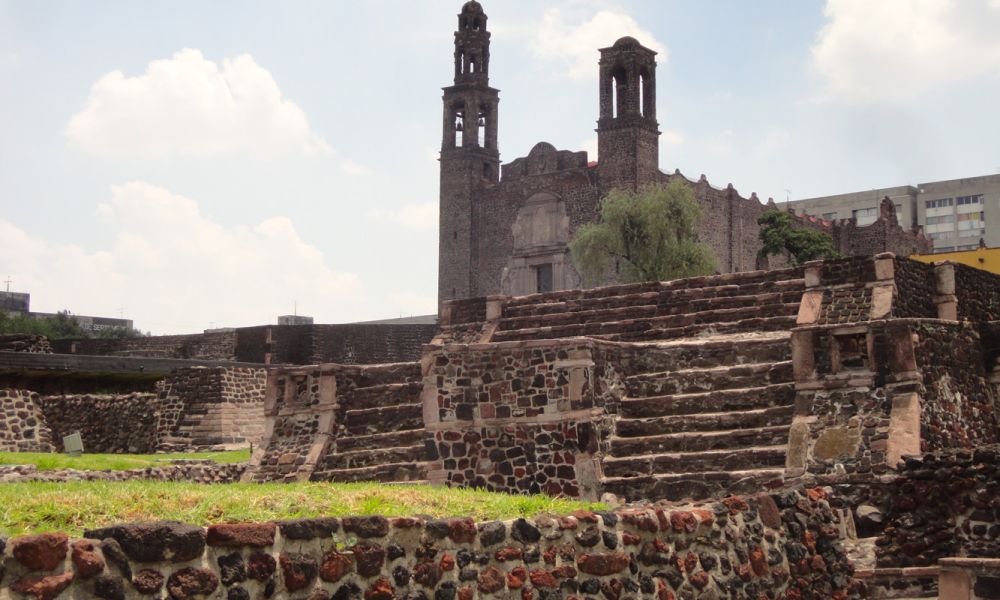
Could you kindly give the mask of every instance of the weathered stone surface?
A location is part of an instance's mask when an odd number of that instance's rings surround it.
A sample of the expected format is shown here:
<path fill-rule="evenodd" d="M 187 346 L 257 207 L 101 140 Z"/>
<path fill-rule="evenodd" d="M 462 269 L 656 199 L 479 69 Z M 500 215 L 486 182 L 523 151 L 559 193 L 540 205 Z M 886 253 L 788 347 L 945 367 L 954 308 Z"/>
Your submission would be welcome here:
<path fill-rule="evenodd" d="M 96 597 L 106 600 L 125 600 L 126 596 L 124 581 L 120 577 L 107 575 L 100 575 L 94 581 L 94 593 Z"/>
<path fill-rule="evenodd" d="M 221 556 L 217 559 L 220 579 L 223 585 L 229 586 L 246 580 L 246 565 L 242 556 L 238 551 L 230 554 Z"/>
<path fill-rule="evenodd" d="M 304 540 L 316 538 L 330 538 L 339 528 L 339 520 L 333 517 L 322 517 L 320 518 L 314 518 L 278 521 L 276 523 L 282 534 L 285 538 L 299 540 Z"/>
<path fill-rule="evenodd" d="M 496 592 L 504 588 L 504 575 L 499 569 L 491 566 L 480 572 L 477 582 L 478 584 L 478 590 L 482 593 L 488 594 Z"/>
<path fill-rule="evenodd" d="M 276 531 L 275 523 L 241 523 L 239 524 L 224 524 L 212 525 L 207 528 L 207 543 L 211 546 L 236 547 L 264 547 L 273 545 Z"/>
<path fill-rule="evenodd" d="M 370 538 L 383 537 L 388 534 L 389 524 L 386 518 L 379 516 L 369 516 L 367 517 L 347 517 L 342 520 L 342 525 L 345 532 L 352 533 L 361 538 Z"/>
<path fill-rule="evenodd" d="M 382 577 L 373 582 L 372 585 L 364 593 L 365 600 L 393 600 L 395 590 L 387 578 Z"/>
<path fill-rule="evenodd" d="M 73 572 L 67 572 L 59 575 L 45 576 L 27 576 L 17 581 L 11 585 L 11 589 L 19 593 L 35 598 L 35 600 L 52 600 L 58 596 L 72 584 L 74 577 Z"/>
<path fill-rule="evenodd" d="M 356 564 L 357 572 L 364 577 L 372 577 L 380 573 L 385 561 L 385 552 L 384 548 L 377 544 L 364 542 L 355 545 L 351 549 L 354 554 Z"/>
<path fill-rule="evenodd" d="M 247 560 L 247 575 L 250 579 L 261 582 L 269 580 L 276 570 L 277 566 L 277 562 L 271 555 L 262 553 L 253 553 Z"/>
<path fill-rule="evenodd" d="M 171 598 L 175 600 L 184 600 L 210 594 L 216 590 L 219 584 L 218 578 L 212 571 L 202 568 L 186 567 L 172 573 L 167 580 L 166 588 Z"/>
<path fill-rule="evenodd" d="M 479 532 L 480 542 L 483 547 L 489 547 L 500 543 L 506 539 L 506 527 L 504 523 L 500 522 L 487 522 L 479 525 Z"/>
<path fill-rule="evenodd" d="M 100 548 L 103 555 L 106 560 L 117 568 L 124 579 L 132 581 L 132 569 L 127 557 L 120 545 L 114 538 L 108 538 L 100 541 Z"/>
<path fill-rule="evenodd" d="M 285 588 L 291 592 L 297 591 L 305 588 L 312 584 L 318 573 L 318 569 L 315 560 L 309 556 L 298 554 L 290 554 L 282 553 L 279 560 L 281 567 Z"/>
<path fill-rule="evenodd" d="M 105 566 L 104 560 L 91 540 L 77 540 L 72 545 L 71 559 L 73 564 L 76 575 L 82 579 L 89 579 L 97 575 L 103 571 Z"/>
<path fill-rule="evenodd" d="M 160 521 L 156 522 L 127 524 L 86 531 L 83 536 L 92 539 L 100 539 L 111 538 L 117 541 L 129 559 L 139 562 L 158 562 L 162 561 L 183 562 L 195 559 L 203 553 L 206 541 L 204 532 L 201 528 L 177 522 Z"/>
<path fill-rule="evenodd" d="M 151 569 L 144 569 L 137 572 L 132 579 L 132 584 L 135 589 L 143 594 L 153 594 L 157 592 L 162 588 L 165 578 L 159 571 Z"/>
<path fill-rule="evenodd" d="M 14 539 L 11 544 L 11 554 L 30 571 L 52 571 L 62 563 L 68 553 L 68 537 L 61 533 L 46 533 L 38 535 L 26 536 Z"/>
<path fill-rule="evenodd" d="M 334 550 L 324 556 L 319 572 L 319 575 L 322 580 L 333 583 L 340 581 L 344 576 L 352 571 L 354 563 L 354 558 L 353 554 L 347 554 Z"/>
<path fill-rule="evenodd" d="M 577 561 L 577 565 L 580 571 L 593 575 L 602 576 L 612 575 L 620 572 L 628 567 L 630 560 L 628 555 L 623 553 L 592 554 L 581 554 Z"/>

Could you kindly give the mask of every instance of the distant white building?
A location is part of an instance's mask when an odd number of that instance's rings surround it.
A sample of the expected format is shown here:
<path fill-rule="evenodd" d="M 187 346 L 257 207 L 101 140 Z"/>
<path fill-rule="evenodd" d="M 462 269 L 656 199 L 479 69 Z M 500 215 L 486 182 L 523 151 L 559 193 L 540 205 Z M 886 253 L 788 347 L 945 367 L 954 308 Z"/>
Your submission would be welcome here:
<path fill-rule="evenodd" d="M 879 202 L 887 195 L 895 205 L 899 224 L 908 229 L 921 228 L 927 237 L 933 240 L 935 252 L 946 252 L 978 248 L 980 238 L 990 247 L 1000 246 L 1000 175 L 983 176 L 925 183 L 796 200 L 787 203 L 797 214 L 818 217 L 829 221 L 854 218 L 859 226 L 869 225 L 879 216 Z"/>

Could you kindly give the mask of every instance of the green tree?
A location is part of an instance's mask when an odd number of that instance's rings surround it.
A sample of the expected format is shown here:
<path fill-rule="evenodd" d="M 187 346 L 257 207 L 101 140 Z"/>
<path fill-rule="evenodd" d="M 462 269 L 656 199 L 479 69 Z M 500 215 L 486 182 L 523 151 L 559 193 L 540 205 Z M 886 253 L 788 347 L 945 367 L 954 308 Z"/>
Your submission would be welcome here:
<path fill-rule="evenodd" d="M 599 284 L 605 277 L 615 261 L 621 266 L 621 277 L 624 282 L 658 281 L 714 273 L 716 263 L 710 248 L 698 240 L 696 229 L 702 217 L 701 208 L 689 186 L 676 180 L 667 186 L 653 185 L 645 187 L 637 193 L 621 190 L 612 190 L 602 201 L 600 222 L 587 224 L 579 228 L 569 246 L 574 263 L 586 282 Z"/>
<path fill-rule="evenodd" d="M 138 329 L 122 326 L 118 326 L 97 330 L 94 337 L 102 339 L 118 339 L 144 337 L 148 336 Z"/>
<path fill-rule="evenodd" d="M 831 237 L 826 233 L 807 228 L 793 228 L 793 216 L 786 211 L 774 210 L 769 210 L 758 218 L 758 224 L 762 226 L 759 235 L 761 241 L 763 245 L 759 253 L 762 257 L 779 254 L 786 252 L 790 254 L 793 264 L 800 264 L 807 261 L 825 258 L 836 258 L 841 255 L 833 248 Z"/>
<path fill-rule="evenodd" d="M 69 311 L 61 311 L 56 314 L 48 317 L 38 318 L 22 313 L 10 313 L 0 312 L 0 333 L 21 333 L 42 335 L 50 339 L 83 338 L 91 337 L 90 333 L 82 328 L 70 315 Z"/>

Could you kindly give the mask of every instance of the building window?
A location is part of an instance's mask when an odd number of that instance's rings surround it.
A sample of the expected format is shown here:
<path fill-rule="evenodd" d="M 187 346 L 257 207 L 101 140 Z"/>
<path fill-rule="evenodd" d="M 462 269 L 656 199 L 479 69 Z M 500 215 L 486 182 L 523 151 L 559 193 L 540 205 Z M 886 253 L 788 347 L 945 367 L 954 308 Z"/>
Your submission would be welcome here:
<path fill-rule="evenodd" d="M 856 209 L 852 211 L 852 215 L 858 225 L 867 225 L 875 222 L 879 214 L 878 208 L 874 207 L 869 207 L 871 208 Z"/>
<path fill-rule="evenodd" d="M 942 216 L 938 216 L 926 217 L 927 225 L 932 225 L 954 223 L 955 221 L 955 215 L 944 215 Z"/>
<path fill-rule="evenodd" d="M 828 221 L 832 221 L 836 220 L 837 216 L 837 212 L 830 212 L 828 213 L 823 213 L 822 218 L 824 220 Z"/>
<path fill-rule="evenodd" d="M 540 293 L 553 291 L 552 263 L 546 263 L 534 267 L 536 279 L 536 291 Z"/>
<path fill-rule="evenodd" d="M 971 195 L 969 196 L 956 197 L 956 205 L 983 204 L 983 195 Z"/>
<path fill-rule="evenodd" d="M 930 232 L 927 234 L 930 239 L 942 239 L 951 238 L 955 237 L 955 232 L 953 231 Z"/>
<path fill-rule="evenodd" d="M 927 209 L 947 207 L 953 206 L 953 198 L 945 198 L 943 199 L 929 200 L 925 202 L 925 206 Z"/>
<path fill-rule="evenodd" d="M 974 250 L 978 248 L 978 244 L 970 244 L 968 245 L 961 245 L 957 246 L 957 250 L 961 251 L 970 250 Z"/>
<path fill-rule="evenodd" d="M 954 247 L 939 247 L 933 249 L 933 253 L 941 253 L 950 252 L 954 251 Z"/>

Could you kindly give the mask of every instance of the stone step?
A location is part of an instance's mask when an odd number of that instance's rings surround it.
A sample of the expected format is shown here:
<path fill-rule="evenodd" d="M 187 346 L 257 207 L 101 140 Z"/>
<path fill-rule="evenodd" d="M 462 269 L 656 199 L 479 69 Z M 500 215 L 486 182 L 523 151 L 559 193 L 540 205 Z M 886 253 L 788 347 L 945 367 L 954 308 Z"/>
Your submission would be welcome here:
<path fill-rule="evenodd" d="M 341 425 L 346 432 L 351 435 L 367 435 L 397 431 L 423 429 L 423 408 L 421 403 L 414 403 L 378 408 L 346 411 Z"/>
<path fill-rule="evenodd" d="M 421 462 L 425 460 L 425 448 L 423 444 L 409 446 L 380 448 L 331 453 L 324 457 L 318 469 L 323 470 L 333 470 L 377 466 L 383 464 L 390 464 L 412 462 Z"/>
<path fill-rule="evenodd" d="M 605 477 L 631 477 L 647 475 L 736 471 L 750 469 L 784 467 L 787 445 L 776 445 L 728 449 L 636 455 L 625 457 L 606 457 L 603 462 L 603 472 Z"/>
<path fill-rule="evenodd" d="M 633 342 L 687 338 L 712 337 L 720 335 L 730 335 L 743 333 L 779 331 L 789 331 L 795 326 L 796 314 L 790 314 L 786 315 L 748 318 L 735 321 L 706 324 L 698 324 L 668 328 L 652 327 L 645 329 L 634 328 L 620 333 L 593 336 L 616 341 L 624 341 Z"/>
<path fill-rule="evenodd" d="M 629 361 L 630 374 L 712 368 L 722 366 L 728 367 L 746 363 L 771 363 L 789 360 L 791 356 L 789 339 L 790 335 L 787 331 L 772 331 L 768 332 L 740 333 L 701 338 L 676 339 L 653 342 L 640 346 Z"/>
<path fill-rule="evenodd" d="M 757 387 L 773 383 L 785 383 L 793 380 L 792 361 L 745 364 L 732 366 L 727 365 L 716 367 L 688 369 L 639 374 L 626 378 L 626 394 L 635 397 L 670 394 L 691 393 L 723 389 Z"/>
<path fill-rule="evenodd" d="M 621 416 L 625 418 L 641 418 L 704 413 L 715 413 L 727 411 L 738 411 L 790 405 L 794 402 L 794 383 L 784 383 L 751 388 L 741 388 L 686 394 L 679 394 L 638 398 L 624 398 L 621 403 Z"/>
<path fill-rule="evenodd" d="M 595 304 L 591 307 L 564 306 L 565 310 L 546 310 L 540 314 L 527 314 L 515 316 L 504 315 L 499 324 L 499 330 L 508 330 L 578 323 L 625 320 L 650 317 L 676 315 L 730 308 L 748 307 L 757 305 L 799 303 L 803 292 L 801 287 L 792 290 L 779 291 L 769 290 L 753 294 L 704 297 L 678 297 L 665 293 L 657 294 L 649 293 L 641 294 L 630 303 L 620 306 L 615 303 Z"/>
<path fill-rule="evenodd" d="M 425 430 L 421 428 L 401 431 L 393 431 L 368 435 L 360 435 L 340 437 L 336 440 L 336 447 L 338 452 L 346 452 L 416 445 L 423 442 L 425 435 Z"/>
<path fill-rule="evenodd" d="M 411 382 L 382 384 L 350 390 L 339 394 L 337 401 L 341 409 L 356 410 L 384 407 L 418 402 L 423 386 L 421 380 Z"/>
<path fill-rule="evenodd" d="M 753 493 L 777 486 L 782 479 L 785 470 L 779 468 L 723 471 L 709 471 L 697 473 L 678 473 L 631 477 L 605 477 L 601 479 L 602 490 L 622 497 L 629 501 L 696 499 L 720 498 L 736 494 Z"/>
<path fill-rule="evenodd" d="M 690 431 L 638 437 L 623 437 L 611 436 L 610 441 L 610 455 L 617 457 L 628 457 L 640 455 L 676 452 L 696 452 L 700 451 L 783 445 L 788 443 L 789 424 L 765 427 L 747 428 L 713 431 Z"/>
<path fill-rule="evenodd" d="M 744 428 L 756 428 L 780 425 L 789 426 L 792 420 L 794 409 L 793 405 L 780 406 L 742 411 L 729 411 L 710 413 L 703 413 L 636 419 L 628 418 L 619 418 L 616 423 L 616 437 L 625 438 L 685 432 L 703 432 Z"/>
<path fill-rule="evenodd" d="M 626 320 L 581 323 L 546 327 L 536 327 L 494 332 L 491 342 L 537 339 L 550 339 L 582 336 L 611 337 L 622 340 L 641 339 L 665 339 L 669 337 L 689 337 L 711 331 L 750 331 L 759 330 L 761 325 L 767 324 L 766 320 L 778 317 L 782 318 L 781 328 L 794 323 L 799 303 L 761 305 L 696 312 L 684 314 Z"/>
<path fill-rule="evenodd" d="M 527 295 L 508 299 L 505 303 L 505 310 L 524 306 L 604 298 L 619 297 L 652 292 L 713 288 L 729 286 L 749 286 L 757 284 L 775 284 L 788 281 L 797 281 L 796 285 L 803 285 L 803 267 L 742 272 L 685 278 L 659 282 L 649 282 L 585 289 L 567 290 Z"/>
<path fill-rule="evenodd" d="M 321 470 L 317 469 L 310 478 L 311 481 L 348 482 L 367 482 L 400 483 L 427 480 L 428 464 L 421 462 L 407 462 L 405 463 L 396 463 L 365 467 Z"/>

